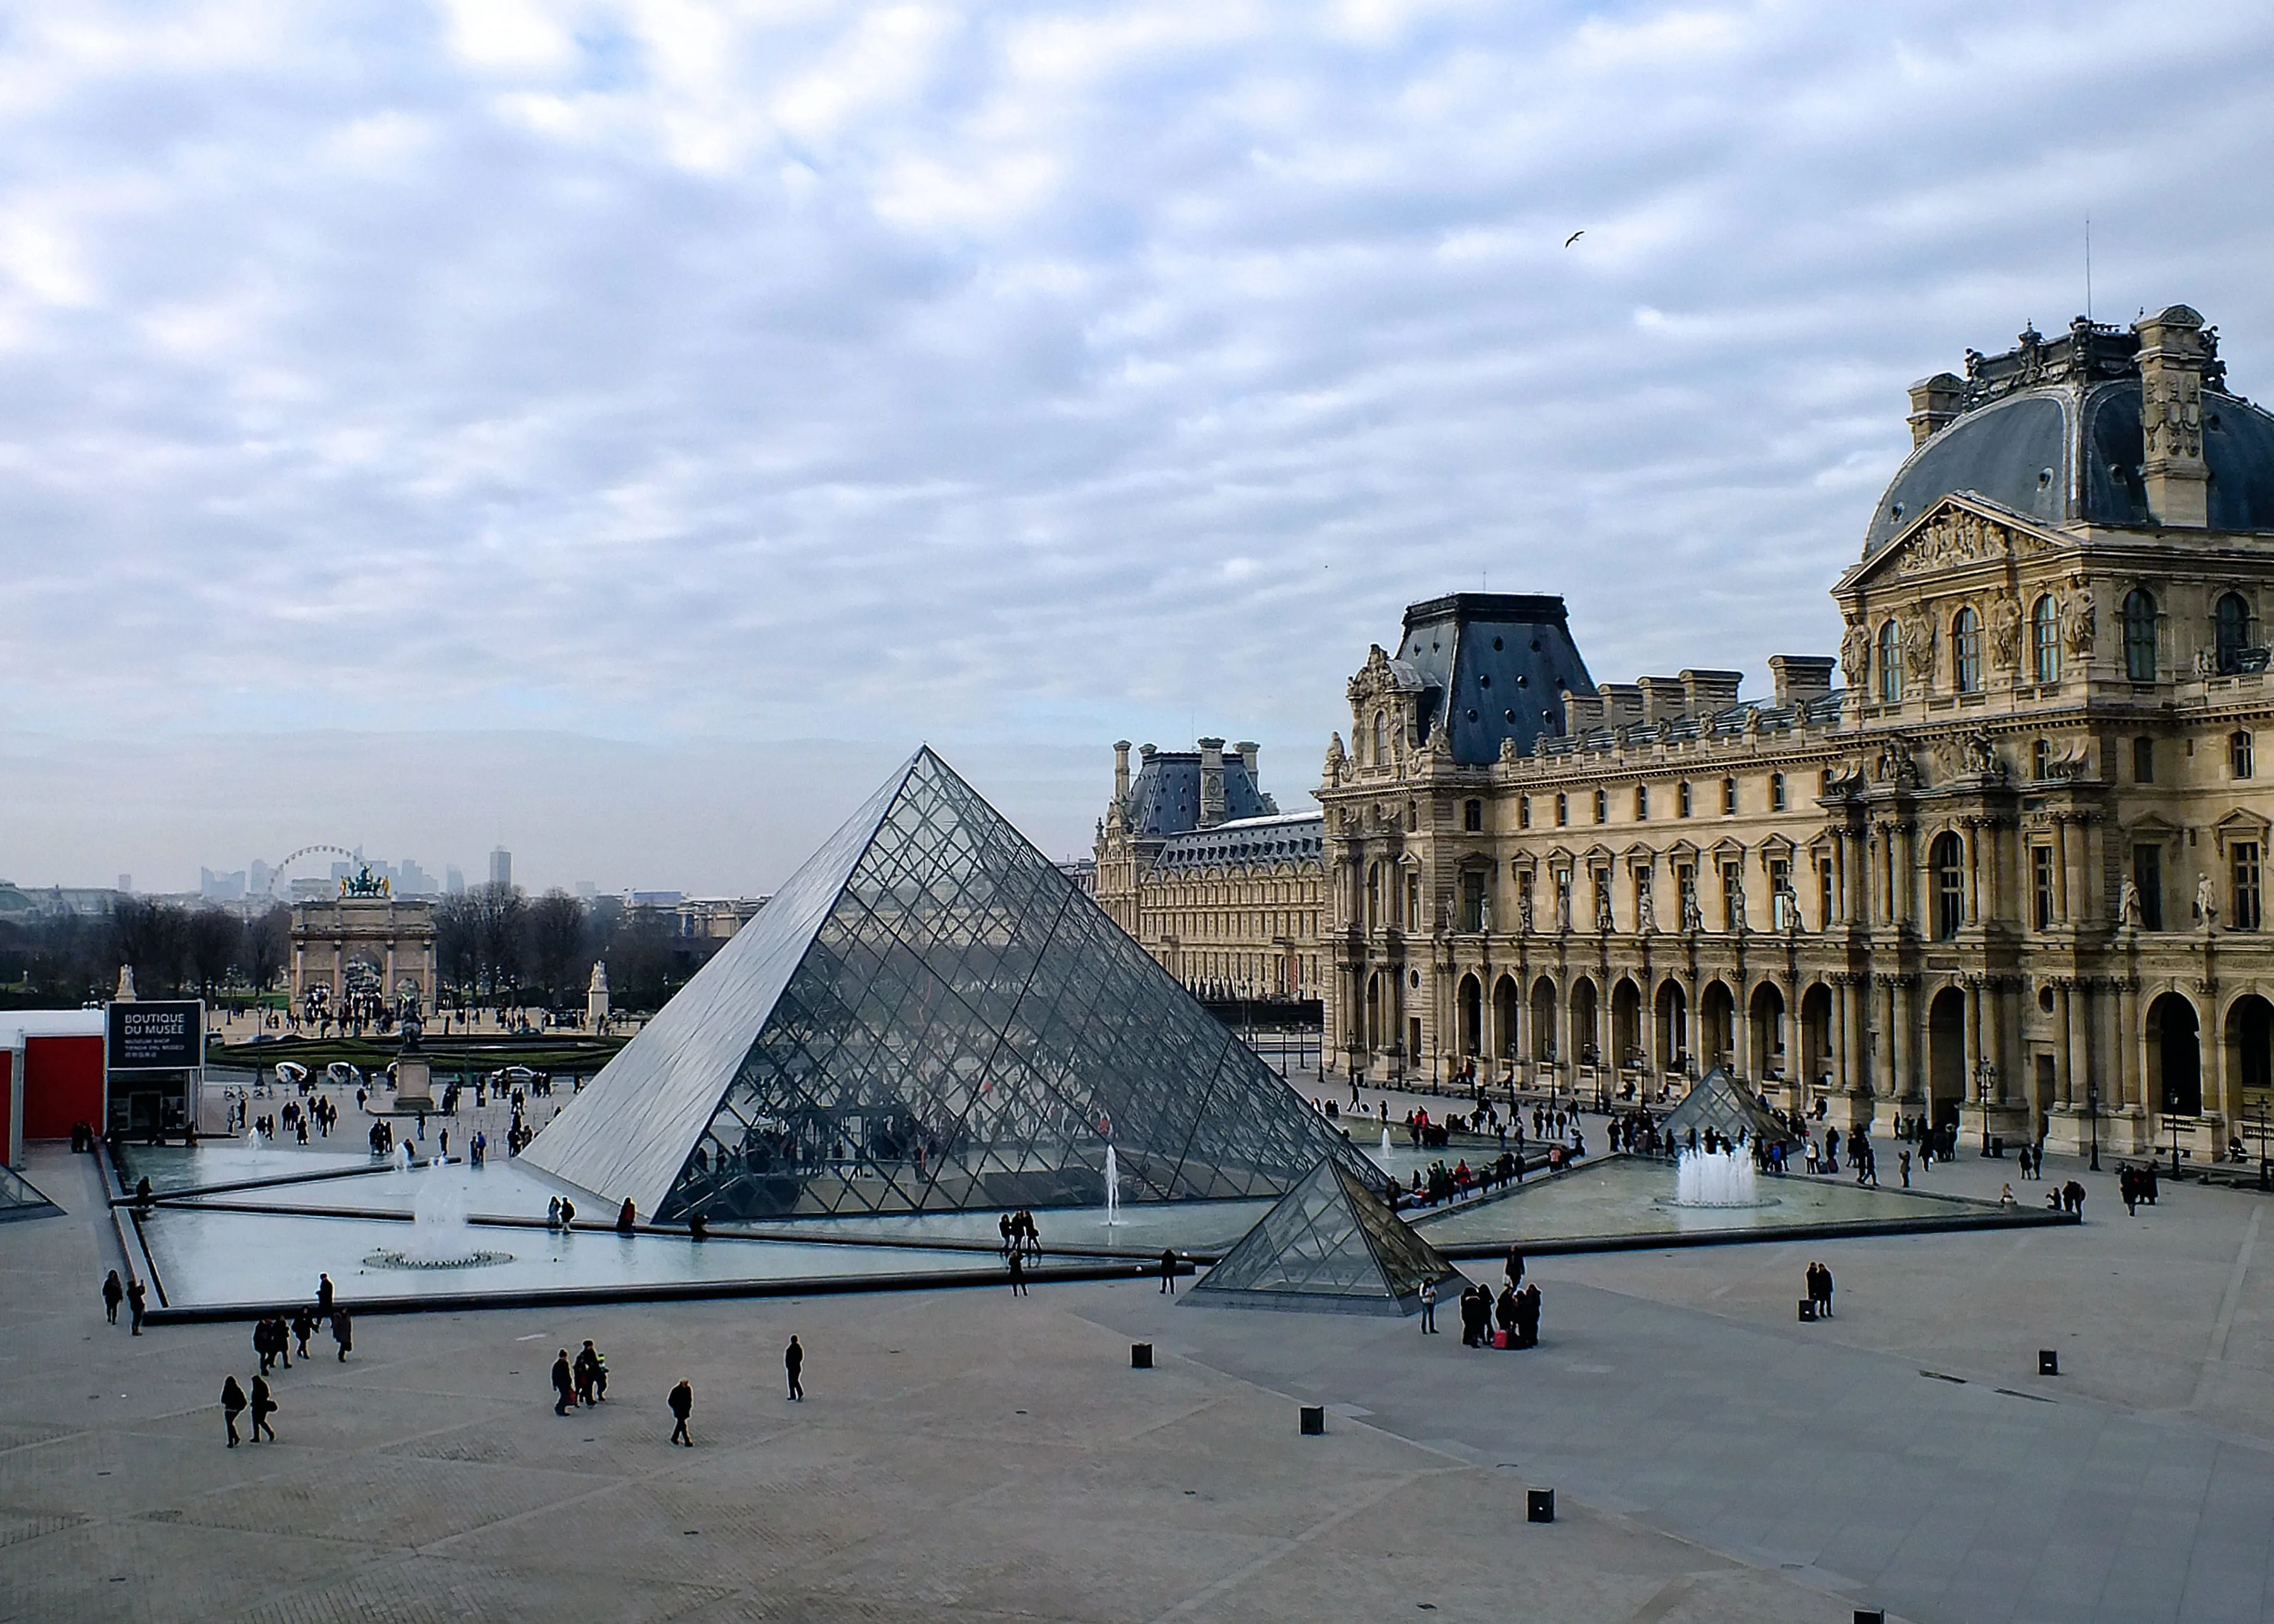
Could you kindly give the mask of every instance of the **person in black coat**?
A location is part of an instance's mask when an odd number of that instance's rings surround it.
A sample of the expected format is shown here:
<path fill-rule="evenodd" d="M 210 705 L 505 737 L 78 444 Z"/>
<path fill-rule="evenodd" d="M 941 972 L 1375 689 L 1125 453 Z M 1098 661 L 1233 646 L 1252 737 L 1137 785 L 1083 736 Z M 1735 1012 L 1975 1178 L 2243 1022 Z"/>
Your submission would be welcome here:
<path fill-rule="evenodd" d="M 233 1447 L 239 1446 L 240 1439 L 237 1427 L 237 1417 L 246 1409 L 247 1401 L 244 1390 L 232 1373 L 225 1378 L 221 1397 L 227 1431 L 227 1447 Z"/>
<path fill-rule="evenodd" d="M 331 1332 L 337 1347 L 337 1362 L 344 1362 L 352 1347 L 352 1330 L 350 1316 L 343 1308 L 335 1309 L 331 1316 Z"/>
<path fill-rule="evenodd" d="M 276 1436 L 267 1418 L 278 1409 L 265 1378 L 256 1375 L 252 1387 L 251 1404 L 252 1424 L 252 1435 L 254 1441 L 259 1441 L 263 1432 L 267 1432 L 270 1441 L 276 1441 Z"/>
<path fill-rule="evenodd" d="M 804 1351 L 797 1336 L 793 1335 L 785 1351 L 785 1361 L 787 1386 L 787 1395 L 790 1400 L 802 1402 L 804 1397 L 802 1383 L 802 1371 L 804 1359 Z"/>
<path fill-rule="evenodd" d="M 132 1323 L 132 1334 L 138 1336 L 141 1335 L 146 1306 L 147 1291 L 143 1283 L 139 1278 L 128 1282 L 126 1292 Z"/>
<path fill-rule="evenodd" d="M 692 1440 L 688 1432 L 688 1421 L 691 1412 L 692 1399 L 691 1384 L 683 1378 L 670 1392 L 667 1401 L 668 1407 L 675 1418 L 675 1425 L 670 1440 L 674 1444 L 683 1443 L 692 1447 Z"/>
<path fill-rule="evenodd" d="M 328 1315 L 332 1310 L 335 1299 L 335 1287 L 328 1273 L 320 1274 L 316 1302 L 317 1311 L 320 1316 Z"/>
<path fill-rule="evenodd" d="M 578 1399 L 574 1372 L 567 1350 L 561 1349 L 551 1373 L 552 1383 L 556 1394 L 555 1412 L 557 1416 L 568 1416 L 576 1405 Z"/>
<path fill-rule="evenodd" d="M 102 1288 L 102 1296 L 105 1304 L 108 1322 L 115 1326 L 117 1322 L 119 1307 L 125 1296 L 124 1287 L 117 1270 L 113 1269 L 109 1272 Z"/>
<path fill-rule="evenodd" d="M 1540 1312 L 1540 1295 L 1537 1285 L 1530 1285 L 1516 1294 L 1516 1334 L 1513 1343 L 1517 1348 L 1528 1349 L 1537 1346 Z"/>

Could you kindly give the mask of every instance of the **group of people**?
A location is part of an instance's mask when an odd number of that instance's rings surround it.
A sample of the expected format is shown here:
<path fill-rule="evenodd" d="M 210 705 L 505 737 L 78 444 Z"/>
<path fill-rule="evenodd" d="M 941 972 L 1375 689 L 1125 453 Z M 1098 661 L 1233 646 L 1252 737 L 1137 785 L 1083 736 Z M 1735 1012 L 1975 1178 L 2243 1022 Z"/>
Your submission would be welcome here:
<path fill-rule="evenodd" d="M 1033 1257 L 1039 1254 L 1039 1236 L 1035 1217 L 1030 1210 L 1021 1209 L 1001 1215 L 998 1224 L 1002 1251 L 1006 1259 L 1016 1256 Z"/>
<path fill-rule="evenodd" d="M 371 1154 L 376 1158 L 384 1158 L 392 1154 L 395 1147 L 395 1136 L 391 1122 L 384 1117 L 373 1121 L 368 1135 Z"/>
<path fill-rule="evenodd" d="M 252 1440 L 277 1440 L 269 1418 L 280 1409 L 267 1379 L 272 1373 L 290 1368 L 294 1343 L 303 1360 L 312 1357 L 310 1341 L 319 1326 L 328 1321 L 340 1362 L 344 1362 L 352 1347 L 352 1321 L 347 1310 L 336 1303 L 334 1283 L 326 1273 L 320 1275 L 315 1304 L 299 1305 L 289 1318 L 282 1312 L 265 1316 L 255 1323 L 251 1342 L 260 1364 L 248 1394 L 235 1374 L 226 1375 L 221 1395 L 228 1447 L 234 1447 L 241 1441 L 237 1421 L 249 1409 L 252 1414 Z M 115 1271 L 104 1285 L 106 1304 L 111 1302 L 110 1289 L 117 1277 Z"/>
<path fill-rule="evenodd" d="M 1393 1209 L 1429 1207 L 1441 1203 L 1455 1203 L 1472 1194 L 1482 1197 L 1497 1186 L 1522 1182 L 1525 1167 L 1519 1154 L 1504 1151 L 1498 1157 L 1472 1169 L 1464 1156 L 1449 1168 L 1441 1159 L 1426 1169 L 1415 1169 L 1409 1187 L 1393 1186 Z"/>
<path fill-rule="evenodd" d="M 557 1196 L 551 1199 L 548 1203 L 546 1223 L 547 1230 L 566 1231 L 572 1229 L 576 1215 L 576 1209 L 573 1200 Z"/>
<path fill-rule="evenodd" d="M 1540 1294 L 1536 1284 L 1518 1285 L 1507 1282 L 1496 1298 L 1487 1285 L 1473 1285 L 1461 1294 L 1459 1305 L 1464 1346 L 1479 1350 L 1495 1346 L 1523 1350 L 1537 1346 L 1540 1315 Z M 1495 1320 L 1501 1334 L 1496 1342 L 1494 1333 Z"/>
<path fill-rule="evenodd" d="M 123 1283 L 117 1269 L 111 1269 L 108 1274 L 102 1289 L 108 1322 L 116 1327 L 122 1302 L 130 1307 L 132 1335 L 140 1336 L 147 1306 L 147 1290 L 139 1278 Z"/>
<path fill-rule="evenodd" d="M 2156 1164 L 2151 1161 L 2142 1164 L 2120 1163 L 2118 1171 L 2119 1190 L 2129 1214 L 2136 1215 L 2137 1206 L 2143 1202 L 2150 1206 L 2158 1205 L 2158 1172 Z"/>
<path fill-rule="evenodd" d="M 1834 1282 L 1832 1273 L 1820 1260 L 1812 1260 L 1807 1267 L 1804 1276 L 1807 1298 L 1816 1317 L 1825 1319 L 1833 1318 Z"/>
<path fill-rule="evenodd" d="M 568 1415 L 577 1407 L 594 1406 L 606 1400 L 607 1373 L 605 1356 L 598 1351 L 592 1340 L 586 1339 L 573 1362 L 566 1349 L 561 1350 L 552 1371 L 552 1381 L 556 1393 L 555 1415 Z"/>

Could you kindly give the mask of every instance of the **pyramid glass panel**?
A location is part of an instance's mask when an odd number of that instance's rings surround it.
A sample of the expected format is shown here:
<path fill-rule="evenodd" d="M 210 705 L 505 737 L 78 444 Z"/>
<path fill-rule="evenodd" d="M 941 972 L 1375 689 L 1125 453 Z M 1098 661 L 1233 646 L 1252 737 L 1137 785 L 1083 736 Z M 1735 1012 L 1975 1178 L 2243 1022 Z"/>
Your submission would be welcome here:
<path fill-rule="evenodd" d="M 1721 1138 L 1734 1141 L 1743 1133 L 1745 1142 L 1790 1140 L 1791 1137 L 1754 1095 L 1724 1067 L 1714 1067 L 1666 1116 L 1661 1129 L 1678 1144 L 1687 1144 L 1689 1132 L 1694 1128 L 1702 1145 L 1709 1126 Z"/>
<path fill-rule="evenodd" d="M 1125 1201 L 1244 1198 L 1286 1193 L 1323 1158 L 1342 1161 L 1362 1188 L 1373 1168 L 928 748 L 910 760 L 546 1129 L 526 1154 L 537 1167 L 667 1223 L 699 1214 L 713 1221 L 1103 1203 L 1106 1146 L 1115 1147 Z"/>
<path fill-rule="evenodd" d="M 1399 1221 L 1378 1194 L 1339 1160 L 1326 1160 L 1271 1209 L 1194 1288 L 1193 1300 L 1240 1305 L 1322 1308 L 1389 1313 L 1412 1312 L 1424 1285 L 1465 1289 L 1467 1282 L 1442 1255 Z"/>

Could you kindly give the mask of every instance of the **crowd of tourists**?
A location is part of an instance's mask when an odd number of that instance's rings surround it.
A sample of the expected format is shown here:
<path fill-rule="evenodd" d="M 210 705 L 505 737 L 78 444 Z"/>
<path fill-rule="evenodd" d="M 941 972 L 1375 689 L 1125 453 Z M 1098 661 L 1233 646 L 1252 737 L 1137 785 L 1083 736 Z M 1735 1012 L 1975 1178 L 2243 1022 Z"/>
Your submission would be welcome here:
<path fill-rule="evenodd" d="M 250 1410 L 252 1441 L 278 1439 L 270 1418 L 282 1409 L 268 1379 L 291 1368 L 295 1351 L 304 1362 L 313 1358 L 311 1343 L 320 1328 L 328 1327 L 340 1362 L 344 1363 L 352 1349 L 352 1320 L 347 1309 L 335 1302 L 334 1283 L 328 1274 L 320 1275 L 313 1303 L 297 1305 L 289 1315 L 282 1312 L 262 1316 L 252 1327 L 252 1344 L 259 1363 L 249 1393 L 234 1372 L 226 1375 L 220 1393 L 228 1447 L 239 1445 L 238 1418 Z M 117 1278 L 115 1272 L 103 1286 L 107 1308 L 113 1305 L 111 1289 Z"/>

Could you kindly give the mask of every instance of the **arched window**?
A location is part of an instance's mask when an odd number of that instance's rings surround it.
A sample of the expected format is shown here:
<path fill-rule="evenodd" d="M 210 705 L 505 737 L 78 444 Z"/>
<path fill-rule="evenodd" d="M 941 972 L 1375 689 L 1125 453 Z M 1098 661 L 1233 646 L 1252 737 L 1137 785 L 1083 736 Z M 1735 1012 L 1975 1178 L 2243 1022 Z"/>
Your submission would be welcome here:
<path fill-rule="evenodd" d="M 1737 780 L 1734 778 L 1727 778 L 1722 782 L 1722 811 L 1725 816 L 1735 816 L 1738 809 L 1738 793 Z"/>
<path fill-rule="evenodd" d="M 1901 634 L 1898 623 L 1891 620 L 1883 625 L 1878 641 L 1879 685 L 1879 699 L 1882 703 L 1900 703 L 1903 695 L 1901 667 Z"/>
<path fill-rule="evenodd" d="M 1374 744 L 1373 756 L 1374 764 L 1378 767 L 1389 765 L 1389 723 L 1386 712 L 1377 712 L 1374 721 Z"/>
<path fill-rule="evenodd" d="M 1637 822 L 1647 821 L 1649 815 L 1649 790 L 1647 786 L 1638 785 L 1635 788 L 1634 803 L 1634 816 Z"/>
<path fill-rule="evenodd" d="M 1529 829 L 1532 825 L 1532 814 L 1529 795 L 1519 797 L 1517 804 L 1518 825 L 1520 829 Z"/>
<path fill-rule="evenodd" d="M 1600 825 L 1608 822 L 1608 792 L 1600 788 L 1593 792 L 1593 821 Z"/>
<path fill-rule="evenodd" d="M 1955 687 L 1960 693 L 1978 693 L 1982 686 L 1980 621 L 1976 613 L 1970 606 L 1959 611 L 1953 624 L 1952 641 Z"/>
<path fill-rule="evenodd" d="M 1947 941 L 1955 937 L 1963 923 L 1966 873 L 1963 844 L 1955 832 L 1945 832 L 1935 839 L 1929 857 L 1935 883 L 1935 910 L 1934 921 L 1936 939 Z"/>
<path fill-rule="evenodd" d="M 2250 643 L 2248 604 L 2240 593 L 2229 592 L 2218 598 L 2216 610 L 2216 642 L 2217 670 L 2222 674 L 2233 674 L 2240 669 L 2241 658 Z"/>
<path fill-rule="evenodd" d="M 1689 782 L 1683 781 L 1678 785 L 1677 800 L 1677 816 L 1682 818 L 1688 818 L 1692 815 L 1693 806 L 1692 788 Z"/>
<path fill-rule="evenodd" d="M 2060 679 L 2060 659 L 2057 602 L 2051 593 L 2037 598 L 2031 613 L 2032 651 L 2034 680 L 2040 685 L 2057 683 Z"/>
<path fill-rule="evenodd" d="M 1568 793 L 1559 792 L 1555 796 L 1555 823 L 1558 827 L 1568 824 Z"/>
<path fill-rule="evenodd" d="M 1785 776 L 1781 773 L 1771 774 L 1769 787 L 1770 806 L 1773 810 L 1781 812 L 1787 809 L 1787 793 Z"/>
<path fill-rule="evenodd" d="M 2135 588 L 2126 596 L 2122 610 L 2122 639 L 2127 675 L 2130 680 L 2139 683 L 2154 682 L 2157 673 L 2156 602 L 2144 589 Z"/>

